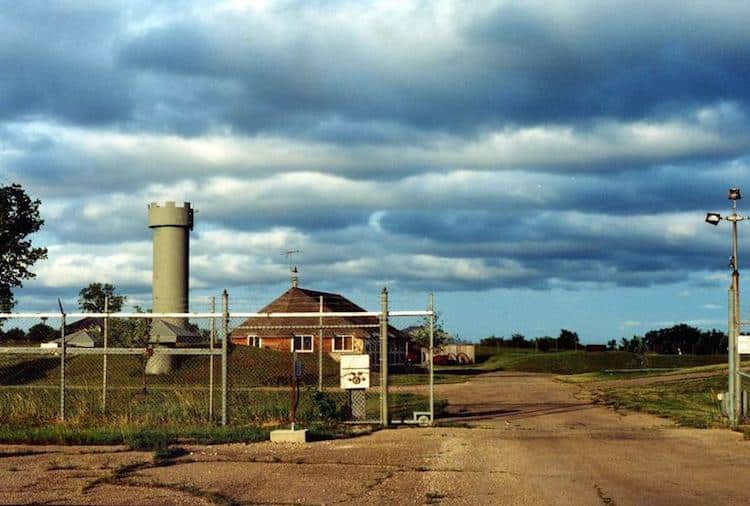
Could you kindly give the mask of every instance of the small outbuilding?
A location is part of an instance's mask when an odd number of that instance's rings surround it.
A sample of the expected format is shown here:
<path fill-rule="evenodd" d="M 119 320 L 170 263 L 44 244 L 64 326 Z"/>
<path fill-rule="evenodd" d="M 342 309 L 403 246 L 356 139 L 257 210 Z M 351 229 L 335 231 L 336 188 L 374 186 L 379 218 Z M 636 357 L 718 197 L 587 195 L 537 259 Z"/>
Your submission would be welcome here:
<path fill-rule="evenodd" d="M 65 347 L 88 348 L 93 348 L 101 345 L 101 339 L 97 333 L 88 329 L 82 329 L 65 336 Z M 48 342 L 41 343 L 40 347 L 45 348 L 58 348 L 62 346 L 62 337 Z"/>

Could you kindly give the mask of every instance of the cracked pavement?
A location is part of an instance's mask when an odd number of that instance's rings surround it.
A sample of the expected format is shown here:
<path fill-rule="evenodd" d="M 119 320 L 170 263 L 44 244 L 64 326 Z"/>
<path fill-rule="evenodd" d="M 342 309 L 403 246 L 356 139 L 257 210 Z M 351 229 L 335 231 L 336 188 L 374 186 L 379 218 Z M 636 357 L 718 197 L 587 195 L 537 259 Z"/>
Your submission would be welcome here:
<path fill-rule="evenodd" d="M 450 400 L 448 426 L 424 429 L 404 427 L 346 440 L 317 442 L 304 445 L 266 443 L 189 446 L 169 459 L 155 461 L 151 452 L 127 451 L 122 447 L 0 446 L 0 503 L 5 504 L 376 504 L 534 504 L 586 505 L 673 504 L 749 504 L 750 494 L 739 479 L 750 471 L 750 443 L 733 431 L 678 428 L 666 420 L 639 413 L 624 413 L 591 404 L 585 391 L 542 374 L 494 373 L 479 376 L 464 384 L 438 385 L 438 396 Z"/>

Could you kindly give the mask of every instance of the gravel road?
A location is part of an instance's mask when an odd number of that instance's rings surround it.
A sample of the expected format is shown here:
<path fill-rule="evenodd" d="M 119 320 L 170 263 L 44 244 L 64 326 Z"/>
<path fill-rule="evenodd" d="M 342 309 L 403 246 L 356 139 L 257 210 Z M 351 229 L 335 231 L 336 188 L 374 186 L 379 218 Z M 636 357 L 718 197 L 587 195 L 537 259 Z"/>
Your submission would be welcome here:
<path fill-rule="evenodd" d="M 448 426 L 427 429 L 401 428 L 352 439 L 299 445 L 266 443 L 184 447 L 184 454 L 155 464 L 150 453 L 128 451 L 117 447 L 56 447 L 0 446 L 0 504 L 99 504 L 359 504 L 659 505 L 750 504 L 750 491 L 741 487 L 750 469 L 750 442 L 727 430 L 681 429 L 662 419 L 637 413 L 621 413 L 589 403 L 587 394 L 577 386 L 557 382 L 550 376 L 519 373 L 494 373 L 476 377 L 466 384 L 438 385 L 438 395 L 450 400 Z"/>

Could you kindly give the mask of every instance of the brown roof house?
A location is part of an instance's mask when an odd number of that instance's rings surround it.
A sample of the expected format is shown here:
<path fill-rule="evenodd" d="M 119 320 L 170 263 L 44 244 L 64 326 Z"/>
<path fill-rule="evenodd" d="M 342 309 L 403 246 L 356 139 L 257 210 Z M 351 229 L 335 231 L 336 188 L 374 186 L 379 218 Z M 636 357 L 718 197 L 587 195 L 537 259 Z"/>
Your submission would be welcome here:
<path fill-rule="evenodd" d="M 233 344 L 272 349 L 289 352 L 308 353 L 317 353 L 320 342 L 319 333 L 319 317 L 266 317 L 260 316 L 247 319 L 242 324 L 230 331 L 230 339 Z M 323 352 L 328 353 L 336 361 L 341 354 L 368 353 L 371 357 L 371 365 L 376 366 L 379 362 L 379 318 L 374 316 L 352 316 L 323 318 Z M 323 312 L 365 312 L 364 309 L 339 294 L 316 291 L 293 286 L 280 296 L 258 311 L 258 313 L 302 313 L 319 312 L 321 296 L 323 301 Z M 409 337 L 394 327 L 389 326 L 388 332 L 390 365 L 399 365 L 405 363 Z"/>

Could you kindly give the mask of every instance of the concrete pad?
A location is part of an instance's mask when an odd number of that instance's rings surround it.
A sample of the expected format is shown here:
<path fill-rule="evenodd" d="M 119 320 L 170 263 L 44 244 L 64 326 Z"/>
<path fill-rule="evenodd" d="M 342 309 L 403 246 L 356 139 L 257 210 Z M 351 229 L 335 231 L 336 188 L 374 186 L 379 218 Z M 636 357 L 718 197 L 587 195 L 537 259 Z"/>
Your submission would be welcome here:
<path fill-rule="evenodd" d="M 275 430 L 270 432 L 270 438 L 271 442 L 282 442 L 303 443 L 307 443 L 307 429 L 298 430 L 284 429 Z"/>

